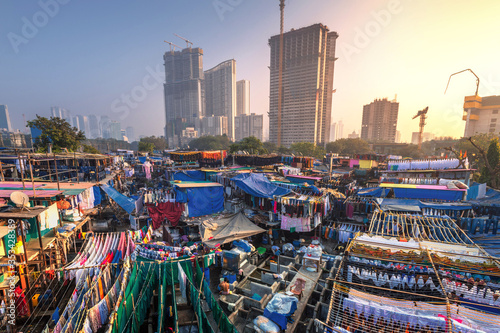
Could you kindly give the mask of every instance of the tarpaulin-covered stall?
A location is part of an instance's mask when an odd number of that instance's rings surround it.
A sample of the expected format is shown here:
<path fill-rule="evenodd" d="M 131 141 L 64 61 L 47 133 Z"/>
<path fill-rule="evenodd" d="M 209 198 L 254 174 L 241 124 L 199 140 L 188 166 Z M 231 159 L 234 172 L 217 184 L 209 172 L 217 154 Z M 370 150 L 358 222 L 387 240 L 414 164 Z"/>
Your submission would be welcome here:
<path fill-rule="evenodd" d="M 222 244 L 252 236 L 266 231 L 259 227 L 249 220 L 243 213 L 239 212 L 225 217 L 222 217 L 214 221 L 204 221 L 200 226 L 200 231 L 202 238 L 202 240 L 207 246 L 214 247 L 218 244 Z"/>
<path fill-rule="evenodd" d="M 175 184 L 176 202 L 187 203 L 188 211 L 188 215 L 191 217 L 196 217 L 218 213 L 224 210 L 224 188 L 221 184 L 212 182 L 184 182 Z"/>
<path fill-rule="evenodd" d="M 266 176 L 262 174 L 250 173 L 243 173 L 245 174 L 240 174 L 230 179 L 240 188 L 245 192 L 255 197 L 264 198 L 271 198 L 274 196 L 280 196 L 285 195 L 291 192 L 290 190 L 277 186 L 273 184 L 268 180 Z"/>

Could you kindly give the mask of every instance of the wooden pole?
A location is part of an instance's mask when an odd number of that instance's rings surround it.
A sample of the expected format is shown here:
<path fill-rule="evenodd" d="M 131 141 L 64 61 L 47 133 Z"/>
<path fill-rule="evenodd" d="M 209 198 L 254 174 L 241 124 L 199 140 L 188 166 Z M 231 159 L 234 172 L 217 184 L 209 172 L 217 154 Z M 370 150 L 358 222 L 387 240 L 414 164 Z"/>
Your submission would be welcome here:
<path fill-rule="evenodd" d="M 28 260 L 27 255 L 27 251 L 25 242 L 24 229 L 23 223 L 21 219 L 17 220 L 20 225 L 21 235 L 17 236 L 21 236 L 22 244 L 23 244 L 24 256 L 24 267 L 25 271 L 24 278 L 24 282 L 27 286 L 27 290 L 31 289 L 29 278 Z M 33 307 L 31 301 L 30 304 L 30 313 L 33 309 Z M 17 229 L 16 227 L 15 232 L 17 235 Z"/>
<path fill-rule="evenodd" d="M 47 165 L 48 169 L 48 173 L 49 179 L 48 181 L 52 182 L 52 178 L 50 166 L 50 162 L 48 152 L 46 152 Z"/>
<path fill-rule="evenodd" d="M 79 172 L 78 167 L 79 169 L 78 160 L 76 158 L 76 152 L 74 152 L 74 163 L 76 167 L 76 173 L 77 183 L 79 183 L 79 174 L 78 170 Z"/>
<path fill-rule="evenodd" d="M 33 194 L 34 198 L 36 198 L 36 193 L 34 180 L 33 173 L 32 162 L 31 157 L 29 151 L 28 153 L 28 159 L 30 171 L 31 181 L 32 182 Z"/>
<path fill-rule="evenodd" d="M 4 163 L 0 162 L 0 169 L 1 177 L 1 181 L 5 181 L 5 180 L 2 164 Z"/>
<path fill-rule="evenodd" d="M 60 191 L 60 186 L 58 174 L 57 162 L 56 158 L 56 154 L 54 152 L 54 158 L 55 168 L 56 178 L 58 191 Z"/>
<path fill-rule="evenodd" d="M 43 267 L 45 271 L 46 267 L 46 266 L 44 254 L 43 243 L 41 233 L 41 226 L 39 218 L 40 216 L 39 214 L 36 219 L 37 223 L 37 228 L 39 240 L 40 249 L 40 253 L 42 258 Z"/>
<path fill-rule="evenodd" d="M 25 189 L 24 178 L 24 174 L 23 161 L 21 159 L 19 151 L 16 148 L 16 152 L 17 154 L 20 167 L 21 174 L 21 178 L 23 189 L 24 191 Z"/>

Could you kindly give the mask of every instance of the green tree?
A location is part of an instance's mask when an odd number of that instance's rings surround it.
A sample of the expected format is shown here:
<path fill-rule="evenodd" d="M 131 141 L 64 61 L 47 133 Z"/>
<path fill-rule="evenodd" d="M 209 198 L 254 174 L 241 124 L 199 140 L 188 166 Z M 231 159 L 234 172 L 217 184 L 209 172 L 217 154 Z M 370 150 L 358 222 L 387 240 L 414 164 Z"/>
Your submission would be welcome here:
<path fill-rule="evenodd" d="M 98 149 L 93 146 L 89 144 L 84 144 L 82 145 L 83 149 L 83 152 L 88 153 L 95 154 L 99 154 L 101 153 Z"/>
<path fill-rule="evenodd" d="M 395 155 L 399 155 L 403 157 L 403 158 L 408 157 L 415 159 L 420 159 L 425 157 L 425 154 L 420 150 L 419 150 L 417 145 L 409 144 L 409 145 L 401 147 L 395 150 Z"/>
<path fill-rule="evenodd" d="M 86 139 L 84 133 L 76 128 L 71 126 L 66 120 L 56 117 L 47 118 L 36 115 L 36 119 L 27 122 L 28 127 L 37 129 L 41 131 L 41 135 L 35 139 L 34 144 L 39 152 L 47 152 L 49 144 L 52 144 L 52 148 L 54 152 L 58 152 L 65 148 L 71 151 L 75 151 L 80 147 L 82 142 Z"/>
<path fill-rule="evenodd" d="M 364 140 L 359 138 L 353 139 L 345 138 L 347 139 L 341 139 L 331 142 L 326 145 L 326 152 L 331 153 L 336 153 L 344 155 L 358 154 L 362 154 L 371 152 L 368 142 Z"/>
<path fill-rule="evenodd" d="M 485 153 L 483 148 L 480 152 L 484 159 L 485 164 L 481 171 L 481 175 L 478 181 L 485 182 L 490 186 L 497 189 L 500 184 L 500 146 L 498 138 L 493 138 L 490 142 L 487 152 Z"/>
<path fill-rule="evenodd" d="M 293 153 L 298 154 L 305 156 L 311 156 L 316 158 L 321 159 L 325 156 L 325 151 L 323 147 L 315 145 L 315 144 L 308 142 L 298 142 L 293 144 L 292 144 L 290 148 L 293 152 Z"/>
<path fill-rule="evenodd" d="M 278 148 L 276 144 L 272 142 L 266 141 L 267 142 L 263 142 L 263 148 L 267 151 L 265 152 L 269 154 L 273 153 L 277 153 L 278 152 Z"/>
<path fill-rule="evenodd" d="M 151 151 L 155 150 L 162 151 L 168 148 L 167 143 L 164 137 L 148 136 L 150 137 L 144 137 L 140 139 L 139 144 L 140 145 L 141 141 L 143 144 L 142 148 L 147 148 L 147 150 L 142 150 L 139 148 L 140 151 L 149 151 L 150 145 L 144 145 L 147 144 L 152 144 L 153 148 Z"/>
<path fill-rule="evenodd" d="M 155 147 L 154 143 L 150 142 L 142 141 L 141 139 L 138 144 L 138 150 L 142 152 L 146 152 L 153 153 L 154 149 L 155 151 Z"/>
<path fill-rule="evenodd" d="M 240 151 L 246 151 L 252 154 L 263 154 L 267 152 L 267 151 L 264 147 L 262 142 L 257 138 L 253 136 L 248 137 L 244 138 L 243 139 L 236 143 L 230 145 L 230 152 L 232 153 Z"/>
<path fill-rule="evenodd" d="M 230 142 L 228 137 L 225 135 L 220 136 L 203 136 L 199 138 L 191 140 L 189 144 L 190 149 L 197 150 L 229 150 L 230 146 Z"/>

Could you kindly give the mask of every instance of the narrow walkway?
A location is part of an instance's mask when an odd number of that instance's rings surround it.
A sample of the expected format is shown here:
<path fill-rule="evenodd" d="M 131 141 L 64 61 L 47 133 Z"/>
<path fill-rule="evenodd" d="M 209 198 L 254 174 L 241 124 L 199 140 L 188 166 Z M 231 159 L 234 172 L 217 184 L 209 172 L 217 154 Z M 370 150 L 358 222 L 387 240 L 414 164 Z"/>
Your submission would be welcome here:
<path fill-rule="evenodd" d="M 289 286 L 287 287 L 287 291 L 291 289 L 289 288 L 294 285 L 296 280 L 300 278 L 304 279 L 306 282 L 304 290 L 302 296 L 297 305 L 297 309 L 292 317 L 294 321 L 293 323 L 288 325 L 286 332 L 295 332 L 296 327 L 299 322 L 303 312 L 307 305 L 310 297 L 315 289 L 317 283 L 321 275 L 321 267 L 318 272 L 312 272 L 308 270 L 303 266 L 294 277 L 291 282 Z"/>

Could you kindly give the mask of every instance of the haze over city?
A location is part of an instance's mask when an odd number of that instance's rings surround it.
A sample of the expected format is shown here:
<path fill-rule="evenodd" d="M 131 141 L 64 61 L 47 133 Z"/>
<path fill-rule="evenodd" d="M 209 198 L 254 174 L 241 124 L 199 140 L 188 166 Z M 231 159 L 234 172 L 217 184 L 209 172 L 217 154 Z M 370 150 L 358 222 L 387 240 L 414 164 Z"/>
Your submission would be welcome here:
<path fill-rule="evenodd" d="M 14 128 L 23 130 L 23 113 L 29 121 L 37 114 L 49 117 L 51 105 L 63 107 L 75 114 L 106 115 L 121 122 L 123 127 L 134 126 L 137 135 L 163 135 L 165 122 L 163 54 L 170 49 L 164 39 L 183 47 L 187 44 L 173 33 L 187 38 L 204 51 L 203 67 L 207 70 L 228 59 L 236 59 L 237 80 L 245 79 L 251 81 L 251 112 L 264 115 L 264 131 L 267 139 L 267 113 L 269 109 L 269 37 L 279 34 L 279 1 L 219 1 L 176 1 L 143 3 L 116 1 L 57 1 L 57 7 L 47 5 L 51 1 L 3 2 L 0 6 L 2 33 L 0 44 L 0 57 L 2 65 L 0 85 L 0 103 L 8 105 Z M 404 142 L 411 140 L 411 132 L 418 131 L 418 121 L 410 118 L 420 109 L 429 106 L 426 131 L 439 136 L 462 137 L 464 128 L 462 117 L 464 96 L 474 95 L 476 79 L 469 73 L 452 78 L 447 94 L 443 94 L 450 74 L 470 67 L 480 76 L 479 96 L 497 95 L 500 89 L 500 69 L 497 65 L 500 54 L 500 43 L 493 35 L 500 30 L 499 1 L 345 1 L 286 1 L 284 32 L 319 23 L 338 33 L 332 107 L 332 122 L 344 121 L 344 134 L 360 131 L 363 106 L 378 98 L 398 99 L 399 105 L 398 129 Z M 136 86 L 146 87 L 147 95 L 134 99 L 128 97 Z"/>

